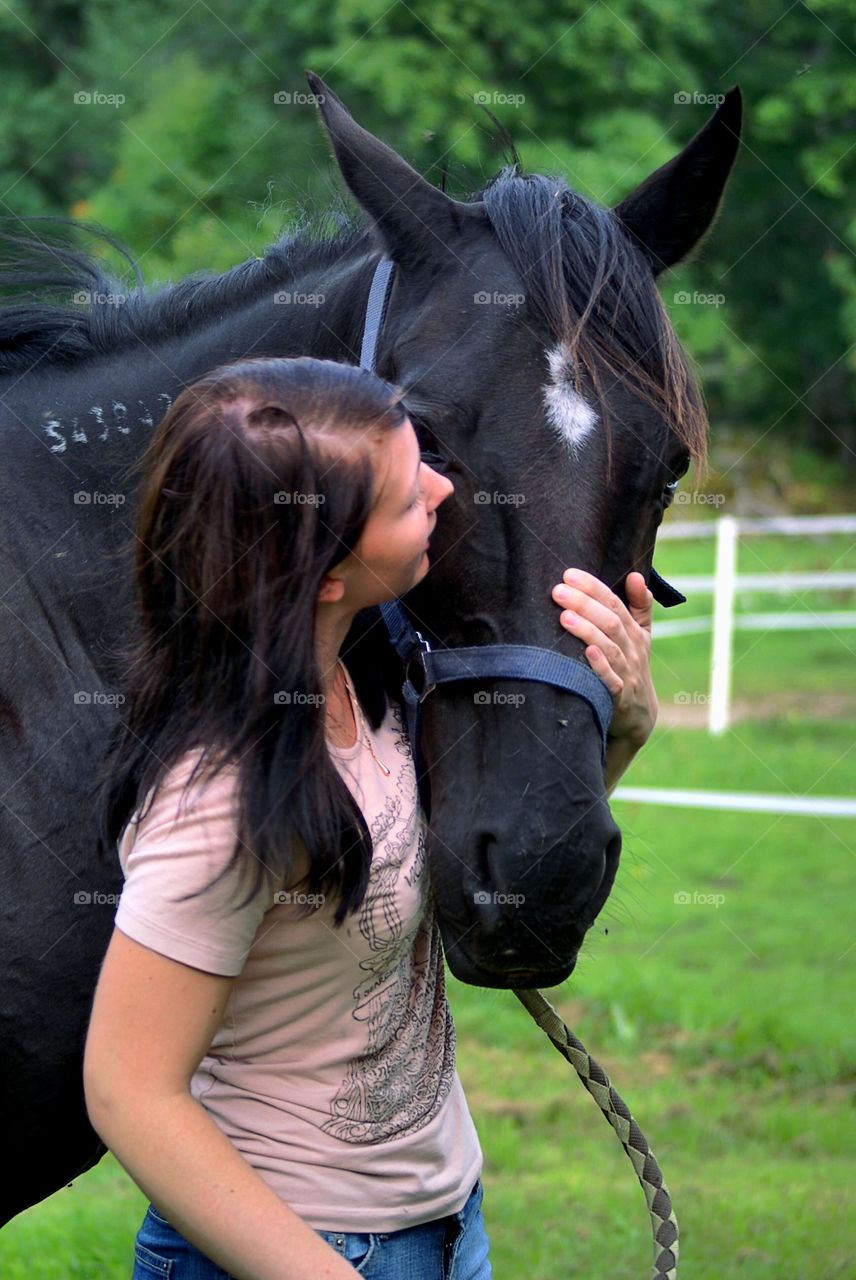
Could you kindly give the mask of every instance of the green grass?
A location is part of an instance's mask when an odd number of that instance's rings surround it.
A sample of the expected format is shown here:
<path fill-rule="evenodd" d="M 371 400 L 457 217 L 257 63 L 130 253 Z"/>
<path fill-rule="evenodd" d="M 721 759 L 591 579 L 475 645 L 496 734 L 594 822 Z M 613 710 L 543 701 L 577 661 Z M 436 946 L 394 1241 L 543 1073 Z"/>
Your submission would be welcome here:
<path fill-rule="evenodd" d="M 856 1025 L 854 1021 L 856 821 L 671 809 L 615 802 L 625 846 L 615 890 L 593 929 L 572 979 L 547 994 L 623 1094 L 661 1163 L 681 1228 L 682 1280 L 856 1280 Z M 639 1280 L 649 1274 L 651 1248 L 648 1210 L 629 1161 L 590 1097 L 511 993 L 466 988 L 449 977 L 449 992 L 458 1030 L 458 1065 L 485 1152 L 485 1215 L 497 1280 Z M 717 740 L 702 731 L 659 726 L 625 779 L 637 785 L 852 795 L 856 761 L 856 720 L 825 720 L 790 713 L 781 718 L 742 722 Z M 126 1280 L 145 1199 L 110 1156 L 99 1167 L 15 1220 L 0 1236 L 1 1280 Z M 853 688 L 853 654 L 835 640 L 808 632 L 768 636 L 752 651 L 753 634 L 738 636 L 737 680 L 747 692 Z M 664 699 L 675 689 L 706 689 L 707 639 L 685 638 L 655 646 L 655 683 Z M 657 560 L 663 574 L 678 573 L 678 557 L 699 553 L 699 544 L 669 545 Z M 772 563 L 802 567 L 803 545 L 788 539 Z M 718 904 L 675 901 L 677 893 L 720 896 Z M 856 648 L 856 633 L 842 634 L 845 643 Z"/>
<path fill-rule="evenodd" d="M 570 981 L 547 995 L 613 1079 L 660 1159 L 682 1231 L 682 1274 L 697 1280 L 736 1276 L 762 1280 L 856 1276 L 856 1030 L 853 1020 L 855 944 L 851 905 L 856 877 L 856 825 L 852 821 L 679 810 L 615 803 L 625 842 L 618 882 Z M 460 1038 L 460 1070 L 486 1151 L 485 1212 L 498 1277 L 639 1277 L 644 1275 L 650 1247 L 647 1210 L 631 1165 L 594 1104 L 512 995 L 473 991 L 453 982 L 449 985 Z M 657 731 L 632 768 L 635 784 L 805 791 L 820 778 L 823 791 L 852 795 L 854 724 L 772 723 L 746 726 L 715 741 L 700 733 Z M 721 895 L 719 905 L 675 902 L 680 892 Z"/>

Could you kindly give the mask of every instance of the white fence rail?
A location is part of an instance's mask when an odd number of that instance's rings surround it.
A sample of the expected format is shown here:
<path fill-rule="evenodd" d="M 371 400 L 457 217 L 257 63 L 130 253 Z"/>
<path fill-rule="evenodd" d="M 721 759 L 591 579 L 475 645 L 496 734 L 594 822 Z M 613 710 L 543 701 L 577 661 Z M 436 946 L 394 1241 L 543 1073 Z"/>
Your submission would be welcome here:
<path fill-rule="evenodd" d="M 703 790 L 689 790 L 618 786 L 613 793 L 613 799 L 641 803 L 686 808 L 780 814 L 793 814 L 820 817 L 856 817 L 856 799 L 847 797 L 807 796 L 788 796 L 772 793 L 722 792 Z"/>
<path fill-rule="evenodd" d="M 716 563 L 714 575 L 689 575 L 676 579 L 676 586 L 686 594 L 713 594 L 714 604 L 712 616 L 653 623 L 654 640 L 712 630 L 708 732 L 719 735 L 727 728 L 730 714 L 733 630 L 790 630 L 826 628 L 844 629 L 856 628 L 856 611 L 834 611 L 803 613 L 736 613 L 736 595 L 739 590 L 785 595 L 797 592 L 856 589 L 856 572 L 787 572 L 771 574 L 738 574 L 738 540 L 741 536 L 773 533 L 788 536 L 817 536 L 841 533 L 856 533 L 856 515 L 745 518 L 726 515 L 712 522 L 675 522 L 662 528 L 657 541 L 707 537 L 716 537 Z"/>

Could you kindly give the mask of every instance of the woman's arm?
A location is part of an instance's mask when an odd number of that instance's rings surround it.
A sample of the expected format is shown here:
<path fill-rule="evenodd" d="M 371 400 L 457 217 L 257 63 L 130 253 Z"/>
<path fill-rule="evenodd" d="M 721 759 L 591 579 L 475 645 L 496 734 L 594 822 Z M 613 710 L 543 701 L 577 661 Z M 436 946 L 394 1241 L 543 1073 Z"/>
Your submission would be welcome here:
<path fill-rule="evenodd" d="M 346 1280 L 356 1272 L 281 1200 L 249 1164 L 190 1092 L 190 1080 L 219 1026 L 234 979 L 206 972 L 170 959 L 136 942 L 115 927 L 97 985 L 86 1043 L 83 1074 L 87 1109 L 93 1127 L 144 1193 L 183 1236 L 238 1280 Z"/>
<path fill-rule="evenodd" d="M 587 644 L 585 655 L 594 672 L 603 679 L 614 699 L 614 713 L 607 740 L 605 778 L 607 797 L 652 732 L 657 716 L 657 699 L 650 673 L 652 595 L 641 573 L 633 572 L 626 577 L 627 607 L 600 579 L 582 570 L 569 568 L 552 591 L 553 600 L 562 607 L 560 624 Z"/>
<path fill-rule="evenodd" d="M 635 742 L 628 737 L 614 738 L 608 735 L 604 774 L 606 793 L 607 799 L 611 796 L 617 785 L 619 780 L 625 772 L 643 744 Z"/>

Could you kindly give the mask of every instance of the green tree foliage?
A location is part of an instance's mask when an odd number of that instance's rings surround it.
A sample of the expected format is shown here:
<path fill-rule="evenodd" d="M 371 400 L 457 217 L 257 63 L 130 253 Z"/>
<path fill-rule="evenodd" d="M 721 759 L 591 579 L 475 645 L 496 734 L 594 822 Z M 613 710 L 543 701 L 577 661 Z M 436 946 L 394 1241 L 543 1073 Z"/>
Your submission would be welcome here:
<path fill-rule="evenodd" d="M 276 0 L 224 0 L 187 6 L 168 0 L 127 0 L 120 12 L 100 0 L 14 0 L 0 9 L 5 69 L 0 95 L 6 126 L 0 139 L 0 189 L 4 213 L 70 212 L 113 230 L 139 257 L 148 280 L 225 267 L 259 251 L 306 207 L 325 207 L 339 185 L 302 71 L 309 66 L 325 78 L 361 120 L 432 180 L 460 197 L 476 190 L 508 159 L 492 115 L 513 139 L 525 170 L 560 174 L 578 191 L 611 206 L 688 140 L 714 109 L 716 95 L 739 82 L 746 104 L 745 142 L 716 228 L 693 260 L 663 279 L 662 290 L 679 332 L 701 367 L 713 419 L 813 445 L 851 465 L 856 457 L 856 219 L 852 196 L 856 166 L 856 24 L 853 0 L 813 0 L 777 7 L 754 0 L 699 0 L 693 7 L 673 0 L 474 0 L 388 4 L 387 0 L 298 0 L 286 9 Z M 117 104 L 95 101 L 95 94 L 123 96 Z"/>

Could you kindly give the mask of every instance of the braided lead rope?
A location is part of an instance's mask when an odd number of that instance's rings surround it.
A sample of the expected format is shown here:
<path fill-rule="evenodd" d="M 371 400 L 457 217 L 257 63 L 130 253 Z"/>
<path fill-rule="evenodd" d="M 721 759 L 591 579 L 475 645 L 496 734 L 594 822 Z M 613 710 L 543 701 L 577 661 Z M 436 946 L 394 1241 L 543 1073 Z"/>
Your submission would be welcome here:
<path fill-rule="evenodd" d="M 633 1165 L 645 1195 L 651 1219 L 654 1241 L 654 1261 L 651 1280 L 676 1280 L 680 1233 L 669 1193 L 663 1181 L 662 1173 L 645 1137 L 632 1117 L 627 1106 L 612 1086 L 607 1075 L 563 1022 L 553 1007 L 539 990 L 514 990 L 514 994 L 557 1049 L 574 1066 L 582 1083 L 595 1099 L 603 1114 L 615 1131 Z"/>

